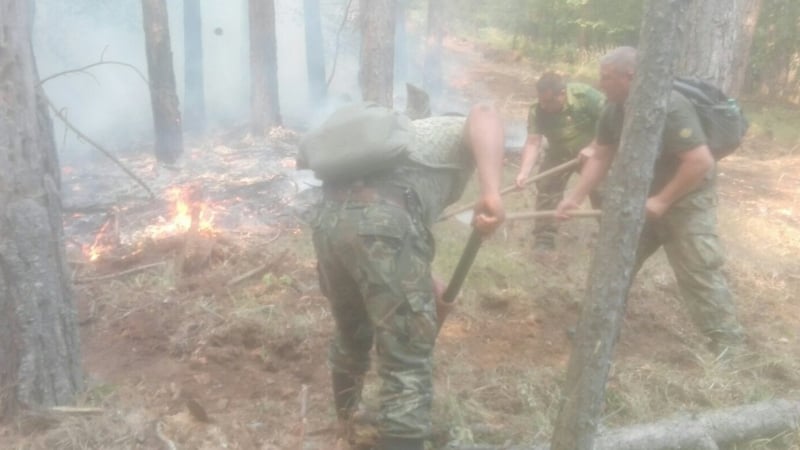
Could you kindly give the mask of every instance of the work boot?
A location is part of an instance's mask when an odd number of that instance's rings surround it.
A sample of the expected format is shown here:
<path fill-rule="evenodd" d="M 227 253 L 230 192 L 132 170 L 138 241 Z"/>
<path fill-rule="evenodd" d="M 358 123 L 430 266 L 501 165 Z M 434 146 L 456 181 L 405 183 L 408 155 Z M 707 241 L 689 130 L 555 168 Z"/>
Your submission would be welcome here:
<path fill-rule="evenodd" d="M 715 357 L 715 360 L 729 362 L 734 360 L 741 356 L 744 351 L 743 339 L 740 335 L 729 333 L 717 333 L 711 337 L 708 347 Z"/>
<path fill-rule="evenodd" d="M 335 408 L 337 416 L 337 434 L 339 438 L 350 441 L 352 433 L 352 416 L 360 399 L 361 389 L 361 384 L 359 378 L 343 372 L 333 371 L 331 376 Z"/>
<path fill-rule="evenodd" d="M 414 439 L 390 437 L 383 437 L 380 442 L 376 450 L 424 450 L 424 441 L 421 439 Z"/>

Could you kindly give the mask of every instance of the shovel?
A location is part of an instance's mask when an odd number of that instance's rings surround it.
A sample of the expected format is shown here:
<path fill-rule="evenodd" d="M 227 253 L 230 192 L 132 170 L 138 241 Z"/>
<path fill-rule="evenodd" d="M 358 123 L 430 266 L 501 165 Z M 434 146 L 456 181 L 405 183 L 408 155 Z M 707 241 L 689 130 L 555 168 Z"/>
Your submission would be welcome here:
<path fill-rule="evenodd" d="M 436 307 L 437 309 L 437 325 L 440 330 L 447 316 L 452 309 L 456 298 L 476 257 L 482 243 L 483 238 L 477 229 L 473 229 L 447 286 L 441 298 L 437 299 Z M 552 210 L 545 211 L 525 211 L 508 214 L 505 218 L 506 222 L 510 221 L 550 217 L 554 217 L 556 211 Z M 601 210 L 578 210 L 570 212 L 570 216 L 574 218 L 581 217 L 597 217 L 601 214 Z"/>

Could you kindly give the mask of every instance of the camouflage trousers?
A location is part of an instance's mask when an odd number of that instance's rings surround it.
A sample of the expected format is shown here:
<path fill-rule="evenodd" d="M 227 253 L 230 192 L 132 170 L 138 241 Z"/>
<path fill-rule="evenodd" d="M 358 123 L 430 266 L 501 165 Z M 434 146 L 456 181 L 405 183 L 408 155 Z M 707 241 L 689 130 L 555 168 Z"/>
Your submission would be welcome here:
<path fill-rule="evenodd" d="M 574 172 L 570 170 L 551 175 L 537 182 L 536 211 L 554 210 L 563 198 L 566 187 L 570 178 Z M 550 218 L 540 218 L 535 221 L 534 232 L 536 244 L 542 244 L 550 247 L 554 245 L 557 232 L 557 220 Z M 551 148 L 546 152 L 538 172 L 544 172 L 569 161 L 575 157 L 565 153 L 553 153 Z M 590 200 L 593 208 L 599 209 L 601 200 L 600 189 L 590 192 Z"/>
<path fill-rule="evenodd" d="M 689 194 L 672 206 L 664 216 L 657 221 L 646 223 L 639 242 L 634 273 L 638 272 L 642 265 L 658 248 L 663 247 L 675 276 L 684 303 L 695 326 L 710 339 L 711 350 L 718 353 L 728 347 L 739 347 L 743 340 L 743 331 L 737 319 L 732 296 L 722 271 L 724 260 L 720 241 L 717 235 L 716 209 L 717 199 L 713 185 Z"/>
<path fill-rule="evenodd" d="M 432 379 L 432 354 L 437 333 L 435 301 L 430 266 L 433 255 L 432 239 L 424 226 L 403 208 L 391 204 L 324 201 L 312 225 L 314 245 L 318 261 L 319 280 L 322 291 L 329 300 L 336 326 L 335 336 L 330 346 L 329 361 L 334 372 L 362 379 L 370 364 L 370 351 L 374 344 L 380 381 L 378 427 L 383 436 L 406 438 L 426 438 L 431 431 Z"/>

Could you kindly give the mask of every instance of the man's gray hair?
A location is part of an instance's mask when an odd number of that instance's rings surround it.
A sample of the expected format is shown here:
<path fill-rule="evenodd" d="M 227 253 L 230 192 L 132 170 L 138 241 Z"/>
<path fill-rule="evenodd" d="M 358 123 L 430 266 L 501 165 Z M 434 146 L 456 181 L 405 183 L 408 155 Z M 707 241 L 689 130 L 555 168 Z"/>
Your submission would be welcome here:
<path fill-rule="evenodd" d="M 633 74 L 636 69 L 636 61 L 637 53 L 635 48 L 626 46 L 622 46 L 614 49 L 609 52 L 601 58 L 600 63 L 603 66 L 610 66 L 617 72 Z"/>

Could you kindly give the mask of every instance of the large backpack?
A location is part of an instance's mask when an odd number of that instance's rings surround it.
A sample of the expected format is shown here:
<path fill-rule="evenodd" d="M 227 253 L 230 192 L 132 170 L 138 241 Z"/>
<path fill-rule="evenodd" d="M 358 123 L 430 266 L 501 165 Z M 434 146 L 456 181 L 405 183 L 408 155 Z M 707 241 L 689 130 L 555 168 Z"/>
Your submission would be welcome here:
<path fill-rule="evenodd" d="M 673 87 L 692 102 L 699 117 L 707 139 L 707 143 L 716 161 L 730 154 L 740 146 L 748 128 L 749 124 L 736 100 L 728 96 L 714 85 L 695 78 L 679 77 L 673 81 Z"/>
<path fill-rule="evenodd" d="M 412 136 L 410 119 L 403 114 L 373 103 L 356 103 L 342 108 L 333 113 L 322 125 L 308 133 L 300 143 L 296 166 L 301 169 L 311 169 L 316 177 L 324 181 L 339 182 L 351 181 L 396 167 L 397 163 L 408 155 L 408 148 Z"/>

